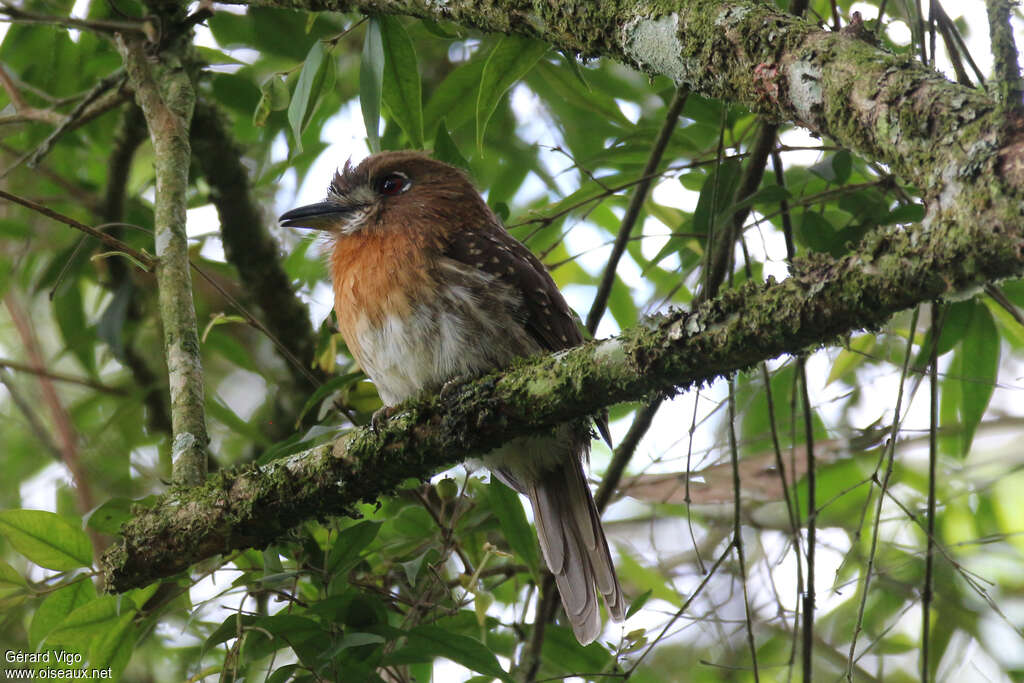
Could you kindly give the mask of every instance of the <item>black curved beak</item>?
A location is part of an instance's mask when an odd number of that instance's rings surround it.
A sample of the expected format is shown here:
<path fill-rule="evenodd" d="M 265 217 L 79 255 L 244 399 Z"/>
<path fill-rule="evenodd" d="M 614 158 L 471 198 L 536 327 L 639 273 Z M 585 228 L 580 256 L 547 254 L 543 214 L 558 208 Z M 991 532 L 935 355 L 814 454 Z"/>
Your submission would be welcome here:
<path fill-rule="evenodd" d="M 281 215 L 278 220 L 281 226 L 287 227 L 328 230 L 336 226 L 343 218 L 352 211 L 354 207 L 344 207 L 335 202 L 326 201 L 315 204 L 295 208 Z"/>

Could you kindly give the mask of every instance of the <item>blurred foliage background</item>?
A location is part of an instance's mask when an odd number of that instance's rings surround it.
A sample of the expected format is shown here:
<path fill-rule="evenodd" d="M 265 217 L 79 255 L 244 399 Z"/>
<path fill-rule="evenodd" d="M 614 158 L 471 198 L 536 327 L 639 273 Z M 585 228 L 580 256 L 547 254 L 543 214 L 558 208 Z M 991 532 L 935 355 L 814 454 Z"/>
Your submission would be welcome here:
<path fill-rule="evenodd" d="M 582 61 L 537 42 L 415 19 L 218 6 L 195 30 L 192 56 L 198 68 L 188 225 L 214 467 L 281 458 L 367 421 L 380 402 L 334 332 L 325 269 L 316 237 L 275 227 L 279 211 L 322 197 L 334 168 L 373 149 L 422 148 L 469 171 L 510 230 L 542 257 L 570 302 L 601 338 L 668 306 L 690 307 L 708 285 L 709 236 L 733 240 L 718 288 L 785 275 L 792 255 L 847 253 L 865 233 L 922 219 L 921 198 L 884 167 L 785 124 L 776 129 L 743 109 L 699 96 L 607 60 Z M 1024 283 L 1010 280 L 959 301 L 927 305 L 797 358 L 783 358 L 669 400 L 611 407 L 614 441 L 626 470 L 604 518 L 631 607 L 627 623 L 609 625 L 600 642 L 582 648 L 558 621 L 544 630 L 537 680 L 630 675 L 635 682 L 755 680 L 800 678 L 803 646 L 814 645 L 814 680 L 919 680 L 926 648 L 931 680 L 1021 680 L 1024 675 L 1024 452 L 1020 449 Z M 115 596 L 99 594 L 90 567 L 135 503 L 165 489 L 170 476 L 167 385 L 153 274 L 64 225 L 13 203 L 0 201 L 0 454 L 0 644 L 4 650 L 74 652 L 123 681 L 505 680 L 529 650 L 541 576 L 534 535 L 518 497 L 470 467 L 457 468 L 362 510 L 364 518 L 307 521 L 271 548 L 223 556 L 169 582 Z M 153 155 L 143 119 L 126 89 L 112 31 L 150 29 L 149 9 L 132 0 L 27 0 L 0 6 L 8 22 L 0 48 L 0 188 L 93 226 L 152 254 Z M 932 4 L 931 25 L 907 3 L 864 3 L 814 1 L 808 18 L 845 26 L 857 10 L 885 48 L 935 65 L 974 87 L 987 75 L 986 29 L 963 19 L 981 3 Z M 641 193 L 620 261 L 609 258 L 638 188 Z M 600 483 L 614 453 L 595 441 L 590 475 Z M 608 305 L 593 305 L 599 284 L 610 271 Z M 804 601 L 812 574 L 816 612 L 808 623 Z M 931 410 L 929 360 L 937 355 L 935 410 Z M 741 231 L 713 232 L 739 214 Z M 809 499 L 814 501 L 814 533 L 807 532 Z M 751 151 L 767 138 L 767 157 Z"/>

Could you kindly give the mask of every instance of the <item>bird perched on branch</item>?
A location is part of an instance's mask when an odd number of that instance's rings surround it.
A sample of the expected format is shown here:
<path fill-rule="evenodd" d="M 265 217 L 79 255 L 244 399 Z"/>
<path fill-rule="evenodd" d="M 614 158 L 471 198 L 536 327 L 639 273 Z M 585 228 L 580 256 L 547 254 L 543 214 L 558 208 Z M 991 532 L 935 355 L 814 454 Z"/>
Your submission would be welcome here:
<path fill-rule="evenodd" d="M 334 178 L 325 201 L 291 210 L 279 217 L 283 226 L 328 230 L 333 241 L 329 262 L 339 329 L 355 359 L 374 382 L 386 406 L 393 406 L 425 390 L 439 391 L 448 380 L 505 367 L 516 357 L 565 349 L 584 341 L 570 309 L 543 265 L 531 251 L 509 234 L 461 170 L 415 152 L 386 152 L 370 156 L 357 165 L 347 164 Z M 623 620 L 625 603 L 594 502 L 582 469 L 589 452 L 589 427 L 567 423 L 546 436 L 516 438 L 485 456 L 483 461 L 499 479 L 531 500 L 544 560 L 555 577 L 565 612 L 580 643 L 590 643 L 600 634 L 601 622 L 596 593 L 600 592 L 613 619 Z"/>

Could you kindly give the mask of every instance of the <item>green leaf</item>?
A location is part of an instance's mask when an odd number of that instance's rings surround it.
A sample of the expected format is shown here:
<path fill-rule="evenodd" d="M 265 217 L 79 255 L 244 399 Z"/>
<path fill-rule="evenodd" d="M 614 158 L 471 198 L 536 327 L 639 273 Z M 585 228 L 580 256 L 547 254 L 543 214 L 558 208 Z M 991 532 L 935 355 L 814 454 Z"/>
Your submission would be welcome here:
<path fill-rule="evenodd" d="M 475 57 L 468 62 L 457 67 L 435 88 L 424 111 L 424 124 L 426 130 L 434 130 L 441 120 L 445 120 L 451 130 L 455 130 L 472 119 L 478 89 L 485 62 L 481 57 Z"/>
<path fill-rule="evenodd" d="M 290 664 L 277 669 L 266 679 L 266 683 L 286 683 L 295 680 L 295 674 L 299 672 L 300 666 L 297 664 Z"/>
<path fill-rule="evenodd" d="M 225 403 L 217 396 L 208 396 L 205 405 L 208 417 L 212 418 L 236 433 L 262 446 L 269 445 L 269 441 L 257 423 L 241 418 Z"/>
<path fill-rule="evenodd" d="M 354 647 L 361 647 L 367 645 L 377 645 L 387 642 L 383 636 L 376 634 L 356 631 L 350 632 L 346 631 L 339 642 L 321 656 L 321 659 L 328 660 L 332 660 L 344 651 Z"/>
<path fill-rule="evenodd" d="M 463 37 L 462 31 L 458 25 L 450 24 L 453 30 L 446 30 L 441 24 L 429 19 L 421 19 L 420 23 L 427 32 L 439 38 L 446 40 L 456 40 Z"/>
<path fill-rule="evenodd" d="M 733 199 L 741 170 L 739 160 L 732 159 L 723 161 L 720 165 L 713 169 L 701 187 L 697 204 L 694 210 L 693 225 L 693 231 L 698 234 L 708 234 L 713 227 L 713 220 L 717 221 L 724 210 L 729 206 Z"/>
<path fill-rule="evenodd" d="M 952 350 L 960 343 L 970 327 L 974 304 L 973 300 L 955 302 L 945 306 L 942 315 L 942 325 L 936 350 L 936 355 L 940 357 Z M 930 326 L 921 344 L 918 353 L 913 362 L 913 367 L 920 372 L 924 372 L 929 361 L 933 343 L 932 330 Z"/>
<path fill-rule="evenodd" d="M 482 154 L 484 132 L 489 121 L 504 94 L 520 79 L 526 75 L 548 50 L 549 46 L 542 42 L 515 36 L 506 36 L 501 38 L 489 55 L 482 72 L 476 105 L 476 136 L 478 149 Z"/>
<path fill-rule="evenodd" d="M 321 41 L 317 40 L 310 49 L 303 64 L 288 110 L 288 118 L 296 148 L 301 151 L 301 135 L 306 123 L 311 115 L 319 94 L 316 81 L 323 79 L 319 76 L 325 62 L 325 58 L 328 54 L 325 44 Z"/>
<path fill-rule="evenodd" d="M 106 534 L 115 535 L 119 533 L 122 524 L 132 518 L 132 507 L 138 503 L 134 499 L 123 497 L 114 497 L 95 508 L 84 517 L 88 527 Z"/>
<path fill-rule="evenodd" d="M 308 398 L 296 420 L 296 428 L 300 423 L 307 412 L 333 393 L 347 386 L 365 375 L 360 371 L 358 371 L 334 377 L 318 387 L 310 397 Z"/>
<path fill-rule="evenodd" d="M 961 392 L 961 414 L 964 432 L 961 443 L 961 455 L 966 455 L 970 449 L 974 434 L 985 412 L 997 381 L 1000 353 L 1000 340 L 993 317 L 987 307 L 976 300 L 970 326 L 962 341 L 960 370 Z"/>
<path fill-rule="evenodd" d="M 572 67 L 568 70 L 547 62 L 538 63 L 531 78 L 538 77 L 545 81 L 551 90 L 559 94 L 565 102 L 595 114 L 614 124 L 627 128 L 633 126 L 612 98 L 603 93 L 592 90 L 583 77 L 575 58 L 563 53 L 563 60 Z"/>
<path fill-rule="evenodd" d="M 97 327 L 97 337 L 108 345 L 116 358 L 122 361 L 126 358 L 124 344 L 124 327 L 127 316 L 135 291 L 135 287 L 130 278 L 126 278 L 118 287 L 113 297 L 101 315 Z"/>
<path fill-rule="evenodd" d="M 607 650 L 598 643 L 592 643 L 586 646 L 581 646 L 569 628 L 553 625 L 549 625 L 546 630 L 542 651 L 544 661 L 557 672 L 568 674 L 587 671 L 605 671 L 610 662 L 611 658 Z"/>
<path fill-rule="evenodd" d="M 71 612 L 56 628 L 52 630 L 46 640 L 48 646 L 64 646 L 87 652 L 93 639 L 104 634 L 120 621 L 119 605 L 122 601 L 116 596 L 104 596 L 85 603 Z M 129 613 L 135 613 L 133 608 Z"/>
<path fill-rule="evenodd" d="M 62 289 L 53 302 L 55 316 L 62 336 L 66 345 L 70 349 L 81 364 L 91 375 L 95 373 L 95 363 L 93 351 L 92 335 L 87 332 L 88 327 L 84 311 L 81 289 L 76 286 L 69 286 Z"/>
<path fill-rule="evenodd" d="M 428 556 L 432 555 L 434 560 L 437 560 L 438 553 L 435 548 L 429 548 L 410 560 L 400 563 L 406 576 L 407 581 L 410 586 L 415 586 L 419 575 L 423 565 Z"/>
<path fill-rule="evenodd" d="M 875 335 L 865 334 L 850 340 L 848 348 L 841 351 L 833 365 L 826 381 L 826 386 L 836 380 L 845 376 L 864 362 L 875 343 Z"/>
<path fill-rule="evenodd" d="M 271 100 L 267 92 L 261 92 L 261 96 L 253 113 L 253 117 L 252 122 L 254 126 L 261 127 L 265 126 L 271 112 Z"/>
<path fill-rule="evenodd" d="M 245 644 L 246 656 L 258 659 L 283 648 L 290 647 L 304 664 L 312 667 L 329 645 L 329 627 L 314 620 L 298 615 L 280 612 L 271 616 L 261 617 L 255 621 Z"/>
<path fill-rule="evenodd" d="M 29 592 L 27 583 L 20 573 L 7 563 L 0 559 L 0 607 L 8 608 L 25 600 L 28 596 Z"/>
<path fill-rule="evenodd" d="M 388 630 L 407 637 L 406 645 L 383 658 L 381 664 L 404 664 L 427 661 L 437 657 L 443 657 L 472 670 L 510 683 L 514 680 L 500 665 L 496 657 L 487 647 L 477 640 L 434 625 L 421 625 L 406 633 L 395 629 Z"/>
<path fill-rule="evenodd" d="M 259 617 L 252 615 L 235 613 L 228 616 L 207 638 L 203 645 L 203 651 L 209 650 L 220 644 L 238 636 L 259 619 Z"/>
<path fill-rule="evenodd" d="M 226 324 L 243 324 L 247 323 L 247 319 L 243 316 L 239 315 L 225 315 L 222 311 L 211 316 L 200 337 L 201 343 L 205 342 L 210 331 L 215 327 Z"/>
<path fill-rule="evenodd" d="M 359 88 L 361 110 L 367 135 L 368 145 L 372 154 L 380 151 L 379 125 L 385 60 L 381 24 L 378 18 L 372 16 L 368 24 L 361 57 Z"/>
<path fill-rule="evenodd" d="M 627 329 L 635 325 L 639 319 L 639 315 L 636 304 L 630 290 L 616 273 L 615 282 L 610 292 L 608 302 L 608 309 L 620 329 Z"/>
<path fill-rule="evenodd" d="M 257 461 L 257 465 L 264 465 L 277 459 L 283 458 L 313 446 L 315 442 L 311 439 L 303 439 L 301 434 L 296 433 L 285 439 L 274 444 L 267 448 Z M 335 437 L 339 435 L 336 432 Z"/>
<path fill-rule="evenodd" d="M 832 156 L 832 167 L 835 177 L 836 182 L 840 184 L 846 183 L 850 176 L 852 168 L 852 156 L 848 150 L 839 150 Z"/>
<path fill-rule="evenodd" d="M 55 628 L 59 625 L 77 608 L 96 599 L 96 592 L 92 582 L 86 578 L 80 578 L 48 595 L 39 606 L 32 618 L 28 633 L 30 646 L 37 649 Z"/>
<path fill-rule="evenodd" d="M 376 537 L 383 523 L 365 520 L 357 523 L 341 532 L 333 544 L 328 557 L 327 569 L 330 574 L 343 574 L 353 567 L 357 563 L 362 552 Z"/>
<path fill-rule="evenodd" d="M 8 218 L 0 219 L 0 236 L 6 239 L 16 240 L 27 239 L 31 236 L 32 232 L 30 224 L 26 221 Z"/>
<path fill-rule="evenodd" d="M 829 220 L 816 211 L 808 210 L 802 213 L 801 221 L 796 231 L 798 239 L 812 250 L 818 252 L 831 253 L 836 248 L 838 237 L 836 230 Z"/>
<path fill-rule="evenodd" d="M 452 139 L 449 134 L 444 119 L 439 122 L 436 132 L 433 153 L 434 158 L 465 170 L 469 171 L 469 163 L 461 153 Z"/>
<path fill-rule="evenodd" d="M 959 457 L 963 451 L 961 424 L 962 382 L 958 379 L 961 375 L 961 362 L 962 350 L 958 348 L 954 353 L 945 378 L 941 382 L 940 415 L 940 425 L 946 429 L 940 431 L 938 439 L 940 450 L 944 455 Z M 944 433 L 948 430 L 949 434 Z"/>
<path fill-rule="evenodd" d="M 89 666 L 98 669 L 109 669 L 113 672 L 113 680 L 118 680 L 121 673 L 127 665 L 133 651 L 138 634 L 134 622 L 136 611 L 128 611 L 121 614 L 114 624 L 106 628 L 99 637 L 93 639 L 89 652 Z"/>
<path fill-rule="evenodd" d="M 535 534 L 528 522 L 519 496 L 512 490 L 492 476 L 487 492 L 487 500 L 502 529 L 504 535 L 513 551 L 526 563 L 535 580 L 539 581 L 539 556 Z"/>
<path fill-rule="evenodd" d="M 399 19 L 389 15 L 383 15 L 379 18 L 385 58 L 385 65 L 382 86 L 382 99 L 392 118 L 403 130 L 414 148 L 421 150 L 424 146 L 422 93 L 416 53 L 412 42 Z"/>
<path fill-rule="evenodd" d="M 92 545 L 87 535 L 60 515 L 45 511 L 20 509 L 0 511 L 0 535 L 4 535 L 14 548 L 33 562 L 45 568 L 63 571 L 89 566 L 92 562 Z"/>
<path fill-rule="evenodd" d="M 923 220 L 925 213 L 923 204 L 910 203 L 899 206 L 880 219 L 879 224 L 886 225 L 902 223 L 913 223 Z"/>
<path fill-rule="evenodd" d="M 849 152 L 845 150 L 841 150 L 830 156 L 827 156 L 820 161 L 809 167 L 810 171 L 824 180 L 831 183 L 842 184 L 848 180 L 852 167 L 852 158 Z"/>
<path fill-rule="evenodd" d="M 784 187 L 777 185 L 768 185 L 756 191 L 745 199 L 736 203 L 729 207 L 729 217 L 741 210 L 757 205 L 772 205 L 777 204 L 782 201 L 791 198 L 791 194 Z"/>
<path fill-rule="evenodd" d="M 676 591 L 666 583 L 665 577 L 659 570 L 642 565 L 628 553 L 619 553 L 616 564 L 619 576 L 626 582 L 640 586 L 651 586 L 652 596 L 665 601 L 678 607 L 681 603 L 680 597 Z"/>
<path fill-rule="evenodd" d="M 641 610 L 653 593 L 653 589 L 649 589 L 632 601 L 626 613 L 625 618 L 628 619 Z"/>
<path fill-rule="evenodd" d="M 253 125 L 260 127 L 265 126 L 270 113 L 288 108 L 290 101 L 290 96 L 286 85 L 279 75 L 275 74 L 265 81 L 261 87 L 261 97 L 253 116 Z"/>

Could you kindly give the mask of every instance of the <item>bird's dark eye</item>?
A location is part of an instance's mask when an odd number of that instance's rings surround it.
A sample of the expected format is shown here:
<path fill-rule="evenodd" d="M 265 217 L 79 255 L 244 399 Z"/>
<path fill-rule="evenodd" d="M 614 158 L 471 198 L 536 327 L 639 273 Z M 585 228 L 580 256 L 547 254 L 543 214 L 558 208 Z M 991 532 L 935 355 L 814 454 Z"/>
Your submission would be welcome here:
<path fill-rule="evenodd" d="M 398 173 L 392 173 L 382 178 L 378 183 L 378 193 L 385 195 L 398 195 L 408 189 L 410 182 L 405 175 Z"/>

